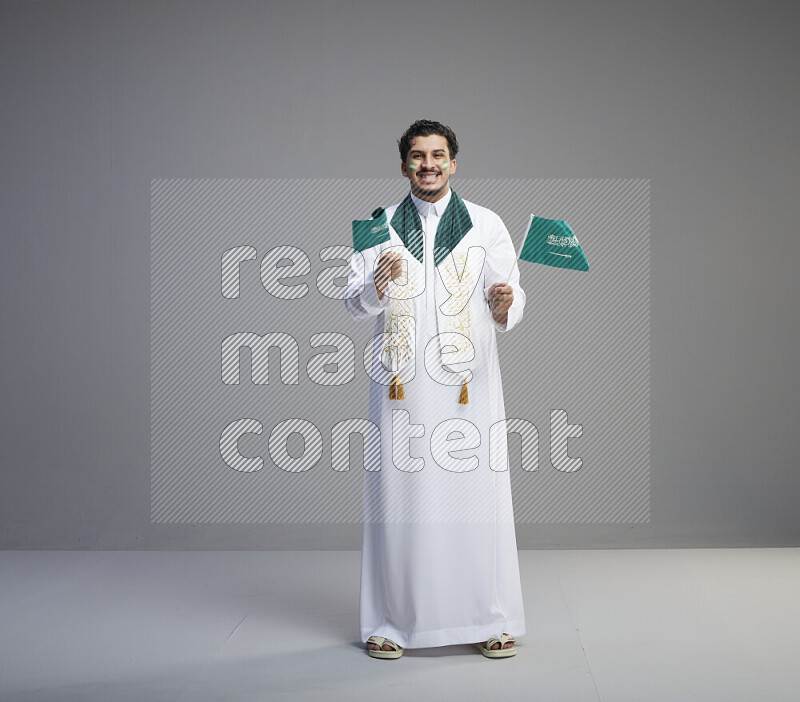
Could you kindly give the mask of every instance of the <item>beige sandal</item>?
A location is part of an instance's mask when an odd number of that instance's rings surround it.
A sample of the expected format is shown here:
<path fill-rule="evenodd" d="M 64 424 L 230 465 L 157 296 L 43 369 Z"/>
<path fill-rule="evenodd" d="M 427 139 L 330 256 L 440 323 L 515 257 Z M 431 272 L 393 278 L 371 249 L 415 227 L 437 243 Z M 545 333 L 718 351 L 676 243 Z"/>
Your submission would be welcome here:
<path fill-rule="evenodd" d="M 378 650 L 367 647 L 367 651 L 371 657 L 387 659 L 393 659 L 401 657 L 404 652 L 404 648 L 391 640 L 380 636 L 371 636 L 366 643 L 370 643 L 380 646 Z M 382 646 L 385 644 L 392 646 L 396 650 L 384 650 Z"/>
<path fill-rule="evenodd" d="M 515 644 L 508 648 L 503 648 L 506 643 L 511 642 L 513 645 L 515 642 L 515 638 L 505 633 L 499 639 L 493 637 L 488 639 L 485 647 L 482 642 L 472 644 L 479 649 L 484 656 L 491 658 L 503 658 L 516 655 L 516 649 Z M 491 648 L 496 643 L 500 643 L 500 648 L 496 649 Z"/>

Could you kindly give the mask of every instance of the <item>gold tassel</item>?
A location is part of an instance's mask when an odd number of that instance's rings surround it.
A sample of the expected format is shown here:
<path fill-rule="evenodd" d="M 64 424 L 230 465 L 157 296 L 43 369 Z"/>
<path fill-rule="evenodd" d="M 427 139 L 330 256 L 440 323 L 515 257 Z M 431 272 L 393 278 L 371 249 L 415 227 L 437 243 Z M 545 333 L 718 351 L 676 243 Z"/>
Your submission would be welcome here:
<path fill-rule="evenodd" d="M 405 399 L 404 390 L 401 380 L 400 381 L 399 376 L 395 375 L 390 385 L 389 400 L 401 400 Z"/>
<path fill-rule="evenodd" d="M 460 394 L 459 401 L 460 404 L 468 404 L 469 401 L 468 396 L 467 382 L 466 379 L 463 382 Z"/>

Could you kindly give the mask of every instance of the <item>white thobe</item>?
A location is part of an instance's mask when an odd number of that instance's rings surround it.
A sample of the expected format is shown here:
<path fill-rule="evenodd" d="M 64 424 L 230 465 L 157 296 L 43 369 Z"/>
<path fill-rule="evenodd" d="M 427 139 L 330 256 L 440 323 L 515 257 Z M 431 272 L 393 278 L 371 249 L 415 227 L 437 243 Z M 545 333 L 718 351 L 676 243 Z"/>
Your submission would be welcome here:
<path fill-rule="evenodd" d="M 437 334 L 433 247 L 438 222 L 453 193 L 449 192 L 434 204 L 411 197 L 420 215 L 424 233 L 424 264 L 427 276 L 416 331 L 417 341 L 413 377 L 404 381 L 405 400 L 390 400 L 388 386 L 371 381 L 369 419 L 380 428 L 381 448 L 368 454 L 364 479 L 360 597 L 360 635 L 363 642 L 373 635 L 384 636 L 409 649 L 484 641 L 505 632 L 515 637 L 526 634 L 508 468 L 503 399 L 495 331 L 508 332 L 521 318 L 526 296 L 520 286 L 514 245 L 499 215 L 464 200 L 474 226 L 455 250 L 466 251 L 469 246 L 480 246 L 487 252 L 479 280 L 469 303 L 472 335 L 478 361 L 472 369 L 468 404 L 458 404 L 462 377 L 455 374 L 447 385 L 425 371 L 426 343 Z M 388 298 L 378 299 L 374 284 L 374 264 L 382 250 L 401 242 L 393 230 L 391 240 L 352 257 L 345 305 L 355 319 L 376 318 L 375 335 L 382 333 Z M 509 274 L 514 297 L 506 325 L 497 324 L 488 308 L 487 293 L 493 282 L 504 283 Z M 433 441 L 432 434 L 442 422 L 459 423 Z M 372 356 L 373 370 L 381 367 L 377 346 Z M 463 438 L 461 450 L 455 440 L 443 451 L 444 439 Z M 396 204 L 385 211 L 390 223 Z M 428 350 L 439 349 L 434 341 Z"/>

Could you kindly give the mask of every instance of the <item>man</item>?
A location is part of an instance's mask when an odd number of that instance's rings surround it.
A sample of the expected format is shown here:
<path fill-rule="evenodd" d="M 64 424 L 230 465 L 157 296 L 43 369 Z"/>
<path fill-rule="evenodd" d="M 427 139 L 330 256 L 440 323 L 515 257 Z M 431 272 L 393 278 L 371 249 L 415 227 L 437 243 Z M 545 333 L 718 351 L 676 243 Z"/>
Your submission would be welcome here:
<path fill-rule="evenodd" d="M 408 648 L 473 643 L 488 658 L 515 655 L 514 636 L 524 635 L 525 627 L 508 468 L 504 408 L 495 332 L 507 332 L 520 321 L 525 303 L 513 243 L 499 215 L 461 198 L 450 187 L 459 145 L 451 129 L 437 122 L 419 120 L 400 138 L 401 174 L 409 180 L 410 190 L 404 201 L 383 211 L 391 238 L 352 257 L 345 302 L 354 319 L 376 318 L 369 419 L 380 429 L 380 448 L 368 449 L 364 482 L 360 608 L 360 633 L 372 657 L 397 658 Z"/>

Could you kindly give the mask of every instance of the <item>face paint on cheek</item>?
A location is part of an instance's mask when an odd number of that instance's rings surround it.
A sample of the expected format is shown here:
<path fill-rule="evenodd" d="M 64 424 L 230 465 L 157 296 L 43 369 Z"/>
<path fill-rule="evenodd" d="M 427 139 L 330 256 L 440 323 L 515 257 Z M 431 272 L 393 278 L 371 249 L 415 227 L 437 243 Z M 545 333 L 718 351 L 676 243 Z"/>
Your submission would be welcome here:
<path fill-rule="evenodd" d="M 407 168 L 411 171 L 416 171 L 418 168 L 418 164 L 415 162 L 411 162 L 413 163 L 408 164 Z"/>
<path fill-rule="evenodd" d="M 445 170 L 449 169 L 449 163 L 446 161 L 444 161 L 440 164 L 442 169 Z"/>

